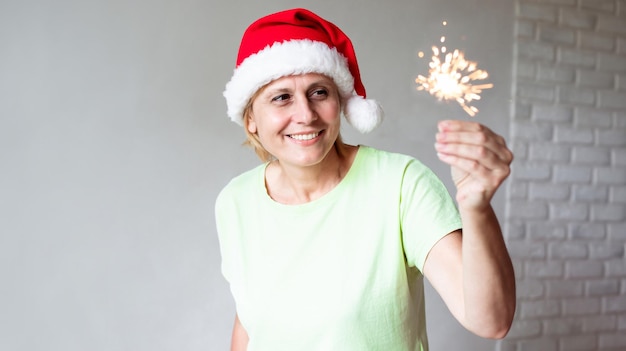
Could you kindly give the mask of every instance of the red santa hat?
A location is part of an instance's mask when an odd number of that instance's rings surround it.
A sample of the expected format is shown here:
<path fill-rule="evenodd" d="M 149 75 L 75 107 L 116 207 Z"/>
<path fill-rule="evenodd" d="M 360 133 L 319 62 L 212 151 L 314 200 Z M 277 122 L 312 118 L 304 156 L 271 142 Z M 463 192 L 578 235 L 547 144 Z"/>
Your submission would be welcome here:
<path fill-rule="evenodd" d="M 293 9 L 272 14 L 259 19 L 250 25 L 245 32 L 242 39 L 233 76 L 227 84 L 223 94 L 227 101 L 228 115 L 235 123 L 242 124 L 244 110 L 250 99 L 259 89 L 272 81 L 285 76 L 312 73 L 324 74 L 334 80 L 344 101 L 343 113 L 349 123 L 362 133 L 370 132 L 381 122 L 384 114 L 380 105 L 374 100 L 366 99 L 366 92 L 361 80 L 356 56 L 350 39 L 334 24 L 305 9 Z"/>

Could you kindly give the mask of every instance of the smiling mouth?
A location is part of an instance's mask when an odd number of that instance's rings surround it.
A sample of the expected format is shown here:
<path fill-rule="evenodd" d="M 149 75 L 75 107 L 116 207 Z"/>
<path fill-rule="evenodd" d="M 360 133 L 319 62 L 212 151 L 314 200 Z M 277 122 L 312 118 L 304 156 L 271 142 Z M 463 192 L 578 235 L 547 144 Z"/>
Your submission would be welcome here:
<path fill-rule="evenodd" d="M 297 134 L 289 135 L 287 136 L 289 137 L 296 140 L 303 141 L 311 140 L 315 138 L 320 135 L 321 132 L 316 132 L 318 133 L 301 134 Z"/>

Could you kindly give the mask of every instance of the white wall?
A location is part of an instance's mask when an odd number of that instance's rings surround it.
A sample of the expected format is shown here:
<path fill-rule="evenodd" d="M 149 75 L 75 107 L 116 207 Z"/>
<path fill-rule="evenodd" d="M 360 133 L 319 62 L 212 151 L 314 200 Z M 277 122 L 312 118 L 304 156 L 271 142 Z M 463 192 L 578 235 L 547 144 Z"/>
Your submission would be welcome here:
<path fill-rule="evenodd" d="M 511 94 L 513 1 L 485 0 L 363 2 L 357 1 L 267 1 L 263 2 L 173 1 L 0 1 L 0 350 L 45 350 L 226 350 L 234 311 L 228 288 L 219 271 L 220 260 L 213 218 L 213 201 L 219 190 L 233 176 L 258 163 L 252 152 L 240 146 L 244 132 L 227 119 L 221 92 L 232 71 L 240 37 L 247 24 L 261 15 L 289 7 L 306 6 L 340 25 L 354 41 L 368 95 L 384 104 L 388 117 L 380 129 L 364 137 L 345 127 L 345 140 L 415 155 L 433 168 L 449 185 L 447 169 L 436 160 L 433 149 L 435 122 L 443 118 L 468 118 L 456 105 L 439 103 L 425 93 L 414 91 L 413 78 L 427 70 L 427 60 L 415 57 L 418 51 L 428 52 L 443 33 L 451 46 L 461 48 L 491 74 L 495 88 L 484 92 L 477 119 L 507 136 Z M 493 348 L 493 342 L 481 340 L 463 331 L 429 289 L 428 306 L 432 350 L 467 349 L 484 350 Z M 501 190 L 495 206 L 502 211 L 504 194 Z"/>
<path fill-rule="evenodd" d="M 506 220 L 509 231 L 508 244 L 516 271 L 518 307 L 516 319 L 507 339 L 501 344 L 501 350 L 540 350 L 544 351 L 595 350 L 626 350 L 626 10 L 626 1 L 520 1 L 516 3 L 516 44 L 519 52 L 516 73 L 516 110 L 511 123 L 512 136 L 511 143 L 517 156 L 510 182 Z"/>

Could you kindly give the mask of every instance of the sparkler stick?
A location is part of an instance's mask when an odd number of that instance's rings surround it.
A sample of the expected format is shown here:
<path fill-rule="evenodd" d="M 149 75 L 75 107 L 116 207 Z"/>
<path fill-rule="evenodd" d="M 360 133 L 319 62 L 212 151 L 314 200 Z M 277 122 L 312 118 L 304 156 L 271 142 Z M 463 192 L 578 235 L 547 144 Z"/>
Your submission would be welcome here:
<path fill-rule="evenodd" d="M 488 77 L 488 71 L 477 69 L 477 62 L 466 60 L 463 52 L 457 49 L 450 53 L 446 53 L 448 49 L 444 46 L 439 47 L 432 46 L 432 56 L 429 65 L 429 76 L 419 75 L 415 81 L 418 85 L 416 89 L 422 91 L 426 91 L 440 100 L 455 100 L 462 108 L 462 109 L 472 117 L 478 113 L 478 108 L 468 105 L 475 100 L 480 100 L 480 95 L 482 90 L 492 88 L 493 84 L 489 83 L 473 85 L 473 81 L 483 80 Z M 445 43 L 445 37 L 440 37 L 441 44 Z M 419 57 L 424 55 L 420 52 Z M 444 27 L 447 23 L 443 22 Z"/>

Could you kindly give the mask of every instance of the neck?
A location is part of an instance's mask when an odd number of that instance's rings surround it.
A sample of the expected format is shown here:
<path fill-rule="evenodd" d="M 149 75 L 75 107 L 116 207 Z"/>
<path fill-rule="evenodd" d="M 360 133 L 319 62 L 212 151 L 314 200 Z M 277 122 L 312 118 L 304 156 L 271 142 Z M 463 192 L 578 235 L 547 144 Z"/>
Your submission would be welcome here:
<path fill-rule="evenodd" d="M 266 170 L 266 185 L 268 193 L 276 202 L 287 204 L 301 204 L 313 201 L 321 197 L 330 191 L 341 182 L 349 170 L 356 153 L 357 148 L 353 146 L 344 146 L 345 150 L 338 151 L 336 145 L 329 152 L 325 159 L 318 164 L 307 167 L 298 167 L 282 163 L 278 160 L 271 163 Z"/>

